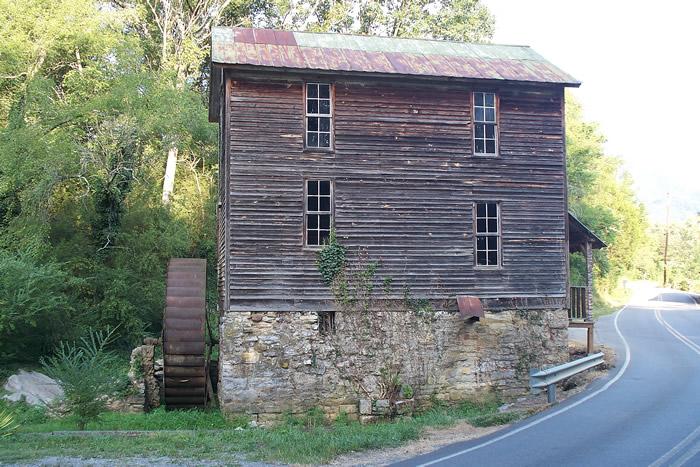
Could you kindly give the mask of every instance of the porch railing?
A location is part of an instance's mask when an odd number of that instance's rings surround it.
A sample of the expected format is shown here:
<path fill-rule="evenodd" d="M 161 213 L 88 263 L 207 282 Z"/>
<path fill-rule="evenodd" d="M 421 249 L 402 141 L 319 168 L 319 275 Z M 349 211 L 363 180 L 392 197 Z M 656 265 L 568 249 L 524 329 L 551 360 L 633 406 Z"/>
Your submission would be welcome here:
<path fill-rule="evenodd" d="M 570 295 L 569 318 L 571 320 L 585 320 L 588 316 L 587 287 L 575 286 L 570 287 Z"/>

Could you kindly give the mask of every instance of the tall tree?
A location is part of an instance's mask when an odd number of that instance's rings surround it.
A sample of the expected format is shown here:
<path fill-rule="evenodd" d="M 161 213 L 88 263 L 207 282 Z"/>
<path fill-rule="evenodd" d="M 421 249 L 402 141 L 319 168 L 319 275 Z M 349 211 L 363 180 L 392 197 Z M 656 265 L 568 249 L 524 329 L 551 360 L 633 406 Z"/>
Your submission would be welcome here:
<path fill-rule="evenodd" d="M 608 291 L 616 287 L 617 281 L 623 274 L 634 275 L 639 274 L 635 260 L 645 247 L 647 238 L 646 234 L 647 218 L 643 205 L 637 200 L 629 174 L 623 170 L 621 159 L 604 154 L 604 146 L 605 139 L 596 124 L 587 122 L 583 119 L 581 106 L 569 95 L 567 99 L 566 119 L 567 127 L 567 154 L 569 206 L 574 213 L 606 241 L 608 248 L 596 253 L 596 268 L 599 285 Z"/>
<path fill-rule="evenodd" d="M 250 10 L 250 24 L 266 27 L 327 32 L 354 33 L 396 37 L 431 38 L 476 42 L 488 41 L 492 37 L 494 30 L 494 18 L 479 0 L 319 0 L 309 1 L 287 0 L 266 0 Z"/>

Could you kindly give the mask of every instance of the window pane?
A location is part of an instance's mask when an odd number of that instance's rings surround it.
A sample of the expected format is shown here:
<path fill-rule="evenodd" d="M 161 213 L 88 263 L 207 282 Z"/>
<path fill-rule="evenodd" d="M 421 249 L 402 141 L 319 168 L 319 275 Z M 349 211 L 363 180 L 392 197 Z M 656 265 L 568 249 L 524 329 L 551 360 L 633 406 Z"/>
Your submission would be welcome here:
<path fill-rule="evenodd" d="M 485 127 L 485 137 L 489 139 L 495 139 L 495 125 L 491 124 L 486 124 Z"/>
<path fill-rule="evenodd" d="M 307 180 L 307 191 L 309 195 L 314 195 L 318 194 L 318 181 L 313 181 L 309 180 L 308 182 Z"/>
<path fill-rule="evenodd" d="M 488 154 L 494 154 L 496 153 L 495 146 L 495 141 L 493 140 L 486 140 L 485 145 L 485 151 L 484 152 Z"/>
<path fill-rule="evenodd" d="M 484 119 L 484 109 L 482 108 L 475 108 L 475 115 L 474 117 L 475 121 L 483 121 Z"/>
<path fill-rule="evenodd" d="M 307 117 L 307 130 L 310 131 L 318 131 L 318 118 L 316 117 Z"/>
<path fill-rule="evenodd" d="M 319 111 L 320 114 L 330 114 L 330 100 L 320 100 L 319 103 L 320 104 Z"/>
<path fill-rule="evenodd" d="M 479 123 L 475 124 L 475 137 L 478 138 L 484 138 L 484 131 L 485 131 L 483 123 Z"/>
<path fill-rule="evenodd" d="M 326 117 L 319 117 L 319 125 L 320 131 L 327 132 L 331 131 L 330 130 L 330 118 Z"/>
<path fill-rule="evenodd" d="M 488 265 L 498 265 L 498 252 L 496 251 L 489 251 L 488 254 Z"/>
<path fill-rule="evenodd" d="M 323 230 L 319 231 L 319 244 L 322 245 L 327 243 L 329 236 L 329 231 L 327 230 Z"/>
<path fill-rule="evenodd" d="M 477 251 L 477 255 L 476 253 L 477 259 L 477 265 L 487 265 L 486 252 L 484 251 Z"/>
<path fill-rule="evenodd" d="M 320 84 L 319 87 L 319 97 L 322 98 L 329 98 L 330 96 L 329 89 L 330 91 L 330 85 L 326 84 Z"/>
<path fill-rule="evenodd" d="M 308 100 L 307 103 L 307 113 L 318 113 L 318 101 L 316 100 Z"/>
<path fill-rule="evenodd" d="M 497 250 L 498 246 L 498 238 L 494 236 L 488 236 L 487 239 L 488 250 Z"/>
<path fill-rule="evenodd" d="M 330 147 L 330 133 L 321 133 L 320 132 L 319 147 Z"/>
<path fill-rule="evenodd" d="M 486 231 L 486 220 L 484 219 L 477 219 L 477 233 L 485 233 Z"/>
<path fill-rule="evenodd" d="M 330 229 L 330 215 L 319 215 L 319 220 L 320 228 L 323 229 Z"/>
<path fill-rule="evenodd" d="M 318 134 L 316 133 L 308 133 L 307 136 L 307 146 L 312 147 L 318 147 Z"/>
<path fill-rule="evenodd" d="M 497 219 L 495 218 L 491 219 L 491 217 L 488 221 L 488 232 L 493 233 L 497 233 L 498 229 L 497 224 Z"/>
<path fill-rule="evenodd" d="M 479 92 L 475 92 L 474 95 L 474 105 L 477 106 L 483 106 L 484 104 L 484 93 Z"/>
<path fill-rule="evenodd" d="M 485 105 L 493 107 L 495 103 L 495 94 L 493 93 L 485 93 Z"/>
<path fill-rule="evenodd" d="M 316 230 L 307 230 L 307 245 L 318 245 L 318 231 Z"/>
<path fill-rule="evenodd" d="M 330 181 L 326 180 L 319 182 L 320 186 L 320 195 L 330 195 Z"/>
<path fill-rule="evenodd" d="M 321 196 L 320 201 L 319 211 L 330 212 L 330 197 L 322 197 Z"/>
<path fill-rule="evenodd" d="M 477 217 L 485 217 L 486 215 L 486 204 L 484 203 L 477 203 Z"/>
<path fill-rule="evenodd" d="M 478 251 L 485 250 L 486 248 L 486 237 L 484 236 L 477 236 L 477 249 Z"/>
<path fill-rule="evenodd" d="M 308 197 L 307 202 L 307 210 L 310 212 L 314 211 L 318 211 L 318 198 L 314 196 L 310 197 Z"/>
<path fill-rule="evenodd" d="M 316 84 L 307 84 L 307 97 L 318 97 L 318 85 Z"/>
<path fill-rule="evenodd" d="M 485 111 L 485 121 L 491 122 L 495 122 L 495 109 L 491 108 L 486 108 Z"/>
<path fill-rule="evenodd" d="M 318 218 L 319 216 L 315 214 L 307 214 L 307 229 L 317 229 L 318 227 Z"/>
<path fill-rule="evenodd" d="M 495 203 L 485 203 L 488 207 L 488 216 L 491 217 L 496 217 L 497 215 L 497 204 Z"/>
<path fill-rule="evenodd" d="M 484 140 L 477 139 L 476 141 L 475 139 L 475 152 L 478 153 L 483 154 L 485 149 Z"/>

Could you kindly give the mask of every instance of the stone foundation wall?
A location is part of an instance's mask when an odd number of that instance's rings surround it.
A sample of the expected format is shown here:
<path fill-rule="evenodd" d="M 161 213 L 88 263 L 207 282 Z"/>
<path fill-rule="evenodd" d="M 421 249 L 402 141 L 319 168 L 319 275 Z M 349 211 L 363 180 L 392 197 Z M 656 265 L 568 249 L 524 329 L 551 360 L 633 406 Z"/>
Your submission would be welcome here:
<path fill-rule="evenodd" d="M 224 314 L 221 320 L 219 402 L 224 411 L 233 414 L 248 414 L 263 422 L 277 420 L 284 412 L 300 413 L 312 407 L 322 407 L 331 417 L 343 411 L 351 415 L 358 413 L 358 399 L 381 399 L 389 371 L 398 372 L 401 383 L 410 385 L 418 401 L 433 397 L 449 401 L 463 400 L 478 391 L 492 389 L 511 396 L 527 391 L 529 368 L 550 364 L 559 364 L 567 358 L 567 314 L 565 310 L 523 311 L 512 310 L 486 314 L 480 321 L 471 321 L 449 312 L 428 312 L 335 313 L 335 333 L 320 334 L 317 313 L 284 312 L 261 313 L 233 312 Z"/>

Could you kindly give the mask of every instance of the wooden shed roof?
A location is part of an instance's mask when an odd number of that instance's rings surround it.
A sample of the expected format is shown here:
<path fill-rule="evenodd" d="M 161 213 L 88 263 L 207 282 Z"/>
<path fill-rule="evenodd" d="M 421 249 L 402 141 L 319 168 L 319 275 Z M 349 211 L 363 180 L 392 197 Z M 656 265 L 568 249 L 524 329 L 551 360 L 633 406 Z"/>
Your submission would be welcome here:
<path fill-rule="evenodd" d="M 568 213 L 569 233 L 569 248 L 570 252 L 582 251 L 586 242 L 590 241 L 593 249 L 599 249 L 607 247 L 606 243 L 601 239 L 570 212 Z"/>
<path fill-rule="evenodd" d="M 379 37 L 326 33 L 297 32 L 263 29 L 216 27 L 212 33 L 212 64 L 217 65 L 235 65 L 302 70 L 335 71 L 450 78 L 477 79 L 560 84 L 566 86 L 579 86 L 580 82 L 546 60 L 529 47 L 486 44 L 474 44 L 448 41 Z"/>

